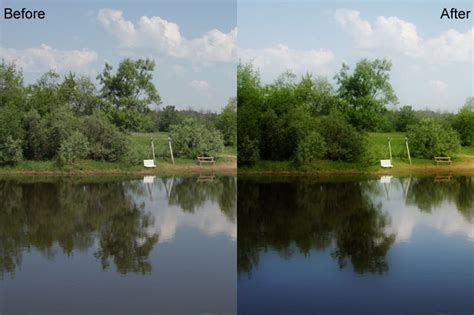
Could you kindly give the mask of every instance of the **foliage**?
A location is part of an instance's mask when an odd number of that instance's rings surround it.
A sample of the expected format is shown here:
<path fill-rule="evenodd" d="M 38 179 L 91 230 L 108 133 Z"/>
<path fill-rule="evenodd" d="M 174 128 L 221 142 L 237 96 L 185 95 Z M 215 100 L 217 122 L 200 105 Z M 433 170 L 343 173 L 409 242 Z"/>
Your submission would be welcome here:
<path fill-rule="evenodd" d="M 157 125 L 158 131 L 164 131 L 168 132 L 170 129 L 170 125 L 174 125 L 179 123 L 179 116 L 178 112 L 174 106 L 166 106 L 162 111 L 158 112 L 158 116 Z"/>
<path fill-rule="evenodd" d="M 171 126 L 171 135 L 174 154 L 179 157 L 185 157 L 194 159 L 198 156 L 214 156 L 223 150 L 223 141 L 221 133 L 214 129 L 208 129 L 202 124 L 193 119 L 186 119 L 180 124 Z"/>
<path fill-rule="evenodd" d="M 225 146 L 235 146 L 237 143 L 237 102 L 236 98 L 230 98 L 228 103 L 219 116 L 219 119 L 217 123 L 217 129 L 222 133 Z"/>
<path fill-rule="evenodd" d="M 149 118 L 146 114 L 150 111 L 149 106 L 153 104 L 160 105 L 161 99 L 153 83 L 153 73 L 155 65 L 154 61 L 140 59 L 133 61 L 129 59 L 125 59 L 120 63 L 116 73 L 112 73 L 112 66 L 106 62 L 104 70 L 97 78 L 101 85 L 101 95 L 108 103 L 107 111 L 113 123 L 123 130 L 136 131 L 143 130 L 146 126 L 150 124 Z"/>
<path fill-rule="evenodd" d="M 112 162 L 116 162 L 121 160 L 127 152 L 129 143 L 125 135 L 115 126 L 101 113 L 94 113 L 93 115 L 84 117 L 82 121 L 81 128 L 89 143 L 90 151 L 88 157 L 94 160 L 100 160 Z"/>
<path fill-rule="evenodd" d="M 329 115 L 321 117 L 318 124 L 318 131 L 323 137 L 326 143 L 326 149 L 327 149 L 325 157 L 330 160 L 337 160 L 349 162 L 359 161 L 362 157 L 366 148 L 366 140 L 363 135 L 347 122 L 342 114 L 338 112 L 334 112 Z"/>
<path fill-rule="evenodd" d="M 408 132 L 408 136 L 410 143 L 410 151 L 412 156 L 431 159 L 436 156 L 452 156 L 458 151 L 460 144 L 459 136 L 453 129 L 448 126 L 444 125 L 437 121 L 430 119 L 424 119 L 418 124 L 410 126 Z"/>
<path fill-rule="evenodd" d="M 416 123 L 419 121 L 416 116 L 415 112 L 411 106 L 403 106 L 400 110 L 396 112 L 395 123 L 395 130 L 401 132 L 405 132 L 407 129 L 407 127 Z"/>
<path fill-rule="evenodd" d="M 257 140 L 252 140 L 247 136 L 242 137 L 244 138 L 239 138 L 238 145 L 238 166 L 252 165 L 256 163 L 260 158 L 259 153 L 259 148 Z"/>
<path fill-rule="evenodd" d="M 62 165 L 66 165 L 73 164 L 80 160 L 84 159 L 88 156 L 89 152 L 89 143 L 86 137 L 82 133 L 78 131 L 73 131 L 71 135 L 62 142 L 59 149 L 58 154 L 58 162 Z"/>
<path fill-rule="evenodd" d="M 349 66 L 344 63 L 339 73 L 335 76 L 338 86 L 338 94 L 341 100 L 341 107 L 343 111 L 347 116 L 351 124 L 358 129 L 371 131 L 379 129 L 380 124 L 387 105 L 398 103 L 397 98 L 389 81 L 390 79 L 391 62 L 384 59 L 376 59 L 372 61 L 364 59 L 357 63 L 353 73 L 349 73 Z"/>
<path fill-rule="evenodd" d="M 454 119 L 453 128 L 459 133 L 462 146 L 474 146 L 474 97 L 469 97 L 466 103 L 461 109 Z"/>
<path fill-rule="evenodd" d="M 0 144 L 0 165 L 14 164 L 22 160 L 23 156 L 22 155 L 21 140 L 14 140 L 11 136 L 7 136 Z"/>
<path fill-rule="evenodd" d="M 313 131 L 304 138 L 298 145 L 296 153 L 296 162 L 303 165 L 305 164 L 309 164 L 323 158 L 326 153 L 326 143 L 323 137 L 317 132 Z"/>

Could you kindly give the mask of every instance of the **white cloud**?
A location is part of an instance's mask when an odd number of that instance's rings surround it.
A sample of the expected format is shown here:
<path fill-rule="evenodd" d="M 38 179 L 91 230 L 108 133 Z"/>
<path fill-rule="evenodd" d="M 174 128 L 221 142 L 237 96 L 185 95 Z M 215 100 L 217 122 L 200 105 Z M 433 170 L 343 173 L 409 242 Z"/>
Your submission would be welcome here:
<path fill-rule="evenodd" d="M 373 24 L 361 18 L 359 11 L 343 9 L 336 10 L 334 17 L 344 30 L 350 33 L 356 43 L 359 47 L 364 49 L 371 48 L 380 48 L 401 53 L 407 56 L 416 57 L 427 57 L 437 61 L 458 62 L 471 62 L 474 28 L 463 33 L 453 29 L 444 32 L 437 37 L 425 39 L 418 34 L 416 26 L 412 23 L 403 20 L 396 17 L 388 17 L 378 16 Z"/>
<path fill-rule="evenodd" d="M 285 70 L 291 70 L 298 73 L 313 70 L 317 70 L 333 61 L 335 57 L 332 51 L 327 49 L 309 50 L 301 50 L 291 49 L 287 46 L 281 44 L 274 47 L 259 49 L 239 49 L 239 57 L 246 62 L 250 62 L 259 69 L 266 72 L 281 72 Z"/>
<path fill-rule="evenodd" d="M 443 93 L 446 91 L 447 87 L 446 83 L 444 81 L 438 80 L 432 80 L 428 82 L 430 83 L 429 84 L 430 88 L 436 91 Z"/>
<path fill-rule="evenodd" d="M 148 48 L 161 53 L 174 57 L 203 61 L 222 62 L 231 62 L 235 61 L 237 29 L 234 29 L 228 33 L 224 33 L 216 29 L 211 30 L 200 37 L 192 39 L 188 39 L 181 35 L 179 26 L 176 23 L 170 22 L 158 16 L 142 16 L 136 24 L 130 21 L 125 20 L 122 11 L 109 9 L 101 9 L 98 14 L 98 19 L 108 32 L 115 36 L 121 45 L 126 48 Z"/>
<path fill-rule="evenodd" d="M 209 84 L 207 81 L 203 80 L 192 80 L 190 84 L 192 88 L 193 88 L 198 91 L 205 91 L 209 89 Z"/>
<path fill-rule="evenodd" d="M 9 62 L 13 62 L 24 71 L 31 72 L 43 72 L 51 69 L 60 72 L 64 70 L 73 70 L 82 69 L 97 59 L 97 54 L 95 51 L 87 49 L 77 50 L 61 50 L 53 48 L 45 44 L 42 44 L 38 47 L 23 49 L 0 48 L 0 58 L 1 58 Z"/>

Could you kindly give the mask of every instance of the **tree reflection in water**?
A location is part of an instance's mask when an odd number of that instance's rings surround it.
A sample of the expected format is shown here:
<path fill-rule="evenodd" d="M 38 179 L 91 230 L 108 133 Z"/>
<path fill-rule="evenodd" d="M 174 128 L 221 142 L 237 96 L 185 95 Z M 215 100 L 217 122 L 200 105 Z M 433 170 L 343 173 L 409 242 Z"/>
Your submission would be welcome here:
<path fill-rule="evenodd" d="M 288 258 L 292 256 L 295 250 L 305 255 L 309 255 L 310 251 L 332 248 L 331 256 L 335 259 L 342 270 L 350 263 L 355 273 L 383 273 L 389 270 L 386 256 L 395 239 L 395 235 L 387 233 L 386 227 L 390 225 L 390 217 L 381 211 L 381 204 L 373 204 L 374 196 L 383 193 L 376 181 L 365 180 L 324 182 L 320 179 L 312 178 L 298 178 L 268 179 L 244 178 L 238 182 L 238 207 L 239 211 L 238 232 L 238 273 L 251 275 L 252 270 L 258 266 L 260 253 L 269 250 L 275 250 L 282 256 Z M 472 178 L 464 177 L 455 177 L 452 182 L 442 183 L 434 183 L 433 178 L 414 178 L 408 191 L 406 202 L 415 204 L 421 209 L 426 211 L 446 200 L 452 200 L 470 223 L 474 216 L 474 187 Z"/>
<path fill-rule="evenodd" d="M 6 273 L 14 274 L 16 269 L 21 265 L 23 253 L 34 248 L 50 259 L 54 259 L 58 254 L 58 249 L 64 254 L 70 256 L 75 250 L 85 251 L 96 245 L 94 255 L 100 262 L 104 270 L 109 269 L 112 262 L 118 272 L 122 274 L 132 273 L 147 274 L 152 271 L 149 255 L 158 241 L 158 235 L 153 232 L 154 216 L 144 211 L 146 201 L 139 203 L 135 200 L 147 200 L 138 196 L 145 196 L 148 192 L 142 181 L 135 181 L 116 179 L 81 179 L 61 178 L 33 179 L 17 179 L 0 180 L 0 279 Z M 204 206 L 207 201 L 218 203 L 221 210 L 231 223 L 236 221 L 236 202 L 237 182 L 236 177 L 217 177 L 213 182 L 197 182 L 195 177 L 176 178 L 172 187 L 168 182 L 170 178 L 159 178 L 155 181 L 158 185 L 158 189 L 170 189 L 168 203 L 179 206 L 184 211 L 193 212 Z"/>
<path fill-rule="evenodd" d="M 143 205 L 137 205 L 127 192 L 132 183 L 119 181 L 95 183 L 60 178 L 41 182 L 29 182 L 12 180 L 0 181 L 0 277 L 5 273 L 14 273 L 21 263 L 22 253 L 34 248 L 51 259 L 57 255 L 56 251 L 59 247 L 65 255 L 72 255 L 74 250 L 86 250 L 92 247 L 94 240 L 98 239 L 98 248 L 95 254 L 101 261 L 104 269 L 109 268 L 109 260 L 113 260 L 118 272 L 123 273 L 131 272 L 142 274 L 152 271 L 147 257 L 158 240 L 158 235 L 148 233 L 148 229 L 153 223 L 152 217 L 143 211 Z"/>

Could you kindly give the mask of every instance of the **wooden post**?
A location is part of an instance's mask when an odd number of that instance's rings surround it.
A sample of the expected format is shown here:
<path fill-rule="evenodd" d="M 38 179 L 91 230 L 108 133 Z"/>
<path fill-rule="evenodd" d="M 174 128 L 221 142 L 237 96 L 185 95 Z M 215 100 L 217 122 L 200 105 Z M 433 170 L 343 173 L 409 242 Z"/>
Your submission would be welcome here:
<path fill-rule="evenodd" d="M 409 160 L 410 165 L 412 164 L 411 159 L 409 148 L 408 142 L 408 138 L 406 137 L 405 137 L 407 152 Z"/>
<path fill-rule="evenodd" d="M 391 140 L 392 139 L 388 138 L 389 152 L 390 156 L 390 160 L 392 161 L 392 157 L 391 144 Z"/>
<path fill-rule="evenodd" d="M 173 165 L 175 164 L 173 153 L 172 148 L 171 141 L 171 137 L 168 137 L 168 138 L 170 153 Z"/>
<path fill-rule="evenodd" d="M 152 137 L 151 139 L 151 143 L 152 149 L 153 159 L 155 162 L 155 157 L 154 142 Z"/>

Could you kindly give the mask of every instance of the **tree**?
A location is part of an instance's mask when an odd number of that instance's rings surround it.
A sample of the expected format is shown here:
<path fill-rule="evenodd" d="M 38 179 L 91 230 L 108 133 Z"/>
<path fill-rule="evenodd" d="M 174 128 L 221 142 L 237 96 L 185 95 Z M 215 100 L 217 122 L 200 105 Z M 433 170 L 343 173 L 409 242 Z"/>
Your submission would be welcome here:
<path fill-rule="evenodd" d="M 208 129 L 202 124 L 193 119 L 185 119 L 181 124 L 171 126 L 171 136 L 173 143 L 173 150 L 176 156 L 194 159 L 198 156 L 215 156 L 223 150 L 223 144 L 222 135 L 216 129 Z"/>
<path fill-rule="evenodd" d="M 225 146 L 233 146 L 237 144 L 237 99 L 234 97 L 229 99 L 228 103 L 220 115 L 217 125 L 218 130 L 220 130 L 223 136 Z"/>
<path fill-rule="evenodd" d="M 404 132 L 406 131 L 408 126 L 416 123 L 418 120 L 411 106 L 403 106 L 397 113 L 395 123 L 395 127 L 396 131 Z"/>
<path fill-rule="evenodd" d="M 459 136 L 452 128 L 432 119 L 424 119 L 418 124 L 410 126 L 408 130 L 408 136 L 410 143 L 410 151 L 413 157 L 417 157 L 431 159 L 436 156 L 451 156 L 458 151 L 460 144 Z"/>
<path fill-rule="evenodd" d="M 167 132 L 170 130 L 170 126 L 179 123 L 179 117 L 178 112 L 175 108 L 175 106 L 173 106 L 167 105 L 163 110 L 158 113 L 158 130 Z"/>
<path fill-rule="evenodd" d="M 238 127 L 238 161 L 239 165 L 247 165 L 255 163 L 259 156 L 260 133 L 259 118 L 261 109 L 263 105 L 263 93 L 260 81 L 260 74 L 253 68 L 251 64 L 239 64 L 237 68 L 237 87 Z"/>
<path fill-rule="evenodd" d="M 338 86 L 338 94 L 342 101 L 341 105 L 343 113 L 346 113 L 350 123 L 358 129 L 363 130 L 377 130 L 388 104 L 396 104 L 398 101 L 393 89 L 389 81 L 390 79 L 391 62 L 384 59 L 376 59 L 372 61 L 364 59 L 358 62 L 353 73 L 349 73 L 349 66 L 344 63 L 339 73 L 335 76 Z"/>
<path fill-rule="evenodd" d="M 107 101 L 109 106 L 106 110 L 114 124 L 123 130 L 134 131 L 138 131 L 144 129 L 150 123 L 146 114 L 150 111 L 149 106 L 153 104 L 160 105 L 161 99 L 153 83 L 153 74 L 155 63 L 147 58 L 146 60 L 140 59 L 133 61 L 130 59 L 125 59 L 120 63 L 116 73 L 112 73 L 112 66 L 107 63 L 102 73 L 97 78 L 101 85 L 101 96 Z"/>
<path fill-rule="evenodd" d="M 461 109 L 457 115 L 455 116 L 453 126 L 455 130 L 459 133 L 460 138 L 462 146 L 474 146 L 474 97 L 469 97 L 466 101 L 465 105 Z"/>

